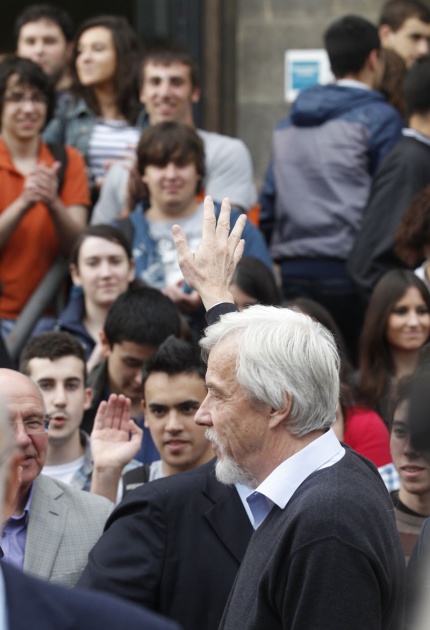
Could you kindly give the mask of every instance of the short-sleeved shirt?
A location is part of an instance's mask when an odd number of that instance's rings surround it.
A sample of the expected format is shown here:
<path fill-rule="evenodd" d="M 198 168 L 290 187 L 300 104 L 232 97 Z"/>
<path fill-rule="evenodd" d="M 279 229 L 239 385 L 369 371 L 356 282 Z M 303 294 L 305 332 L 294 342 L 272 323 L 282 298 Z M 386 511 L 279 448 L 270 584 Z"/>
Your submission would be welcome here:
<path fill-rule="evenodd" d="M 16 228 L 0 251 L 0 318 L 16 319 L 35 289 L 54 262 L 60 251 L 60 245 L 54 223 L 47 207 L 39 201 L 22 218 Z M 67 162 L 60 197 L 65 206 L 77 205 L 90 206 L 89 190 L 83 158 L 75 148 L 67 147 Z M 0 214 L 22 194 L 25 180 L 25 176 L 16 169 L 4 141 L 0 137 Z M 55 160 L 48 147 L 41 141 L 37 162 L 51 166 Z"/>

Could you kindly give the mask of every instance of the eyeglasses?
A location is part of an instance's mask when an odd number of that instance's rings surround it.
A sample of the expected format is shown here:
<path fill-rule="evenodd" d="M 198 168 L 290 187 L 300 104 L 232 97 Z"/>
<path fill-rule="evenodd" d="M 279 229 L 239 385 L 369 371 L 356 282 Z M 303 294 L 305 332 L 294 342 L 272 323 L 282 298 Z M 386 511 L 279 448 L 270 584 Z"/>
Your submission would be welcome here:
<path fill-rule="evenodd" d="M 42 434 L 47 432 L 49 427 L 50 419 L 45 417 L 43 418 L 33 418 L 18 422 L 22 424 L 27 434 L 31 435 Z M 17 421 L 11 423 L 14 430 L 16 429 Z"/>
<path fill-rule="evenodd" d="M 17 105 L 21 105 L 28 102 L 32 103 L 34 105 L 47 105 L 47 98 L 43 93 L 39 92 L 35 92 L 31 95 L 27 95 L 22 92 L 12 92 L 12 93 L 3 97 L 3 101 Z"/>

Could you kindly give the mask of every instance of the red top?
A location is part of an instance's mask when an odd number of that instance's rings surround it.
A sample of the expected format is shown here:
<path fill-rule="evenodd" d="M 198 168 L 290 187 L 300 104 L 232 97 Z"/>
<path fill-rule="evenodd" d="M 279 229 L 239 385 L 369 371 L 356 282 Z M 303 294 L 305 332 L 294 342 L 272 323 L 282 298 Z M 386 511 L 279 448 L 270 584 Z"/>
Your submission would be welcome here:
<path fill-rule="evenodd" d="M 357 452 L 370 460 L 378 467 L 389 464 L 392 460 L 389 443 L 390 439 L 389 432 L 385 424 L 379 415 L 374 411 L 369 409 L 358 407 L 353 407 L 345 410 L 345 428 L 343 441 Z"/>

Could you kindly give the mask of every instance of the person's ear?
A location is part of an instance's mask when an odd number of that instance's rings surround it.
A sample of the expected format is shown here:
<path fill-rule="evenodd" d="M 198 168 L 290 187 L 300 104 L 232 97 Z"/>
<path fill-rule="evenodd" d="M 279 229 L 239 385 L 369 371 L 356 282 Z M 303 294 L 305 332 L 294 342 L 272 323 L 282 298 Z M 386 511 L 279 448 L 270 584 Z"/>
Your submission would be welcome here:
<path fill-rule="evenodd" d="M 367 58 L 367 64 L 370 70 L 374 72 L 378 69 L 378 67 L 381 62 L 381 51 L 377 49 L 372 49 L 374 50 L 371 50 Z"/>
<path fill-rule="evenodd" d="M 390 41 L 393 34 L 392 28 L 388 25 L 384 24 L 379 27 L 378 32 L 382 48 L 383 47 L 389 47 Z"/>
<path fill-rule="evenodd" d="M 91 388 L 86 386 L 85 390 L 84 401 L 83 409 L 86 410 L 90 408 L 91 406 L 91 402 L 93 397 L 93 393 Z"/>
<path fill-rule="evenodd" d="M 102 354 L 105 358 L 109 357 L 111 348 L 109 343 L 106 337 L 104 330 L 99 331 L 99 336 L 102 348 Z"/>
<path fill-rule="evenodd" d="M 128 282 L 131 283 L 134 279 L 135 281 L 136 275 L 135 263 L 134 259 L 130 259 L 129 263 L 130 265 L 128 277 Z"/>
<path fill-rule="evenodd" d="M 269 421 L 269 428 L 275 428 L 284 423 L 287 419 L 290 414 L 292 405 L 292 398 L 288 393 L 285 403 L 281 409 L 276 409 L 272 408 L 270 412 Z"/>
<path fill-rule="evenodd" d="M 194 87 L 192 91 L 191 98 L 191 102 L 194 103 L 198 103 L 200 99 L 201 95 L 201 91 L 199 87 Z"/>
<path fill-rule="evenodd" d="M 72 263 L 69 266 L 69 271 L 72 281 L 75 286 L 82 286 L 82 284 L 78 269 L 76 265 Z"/>

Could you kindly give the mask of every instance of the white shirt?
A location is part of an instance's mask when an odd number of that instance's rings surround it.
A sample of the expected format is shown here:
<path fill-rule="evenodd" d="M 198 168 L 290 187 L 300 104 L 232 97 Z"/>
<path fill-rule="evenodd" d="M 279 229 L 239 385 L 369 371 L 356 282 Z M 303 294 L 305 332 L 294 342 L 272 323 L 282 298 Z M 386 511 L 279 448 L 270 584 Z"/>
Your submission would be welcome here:
<path fill-rule="evenodd" d="M 0 626 L 1 630 L 8 630 L 9 627 L 8 623 L 7 606 L 5 588 L 4 580 L 2 572 L 0 566 Z"/>
<path fill-rule="evenodd" d="M 318 470 L 331 466 L 339 461 L 345 455 L 345 450 L 338 440 L 333 430 L 331 429 L 283 462 L 246 498 L 253 516 L 253 525 L 255 530 L 262 523 L 275 504 L 280 508 L 284 509 L 295 492 L 305 479 Z M 260 499 L 259 495 L 263 495 L 263 505 L 259 505 L 257 510 L 253 504 L 253 498 L 256 494 L 256 499 Z"/>
<path fill-rule="evenodd" d="M 65 464 L 55 465 L 45 465 L 42 470 L 43 474 L 49 477 L 57 479 L 71 486 L 71 482 L 77 472 L 81 469 L 84 464 L 85 460 L 85 456 L 83 455 L 76 459 L 72 461 Z"/>
<path fill-rule="evenodd" d="M 372 89 L 369 85 L 357 80 L 351 79 L 340 79 L 335 82 L 335 84 L 342 87 L 346 87 L 358 89 L 370 90 Z"/>

